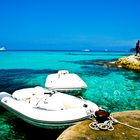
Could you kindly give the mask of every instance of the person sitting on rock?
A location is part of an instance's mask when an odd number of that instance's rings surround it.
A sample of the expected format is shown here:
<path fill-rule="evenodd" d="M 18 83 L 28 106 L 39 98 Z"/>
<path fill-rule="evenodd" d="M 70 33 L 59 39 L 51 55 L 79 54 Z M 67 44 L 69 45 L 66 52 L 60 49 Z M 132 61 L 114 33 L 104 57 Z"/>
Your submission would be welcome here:
<path fill-rule="evenodd" d="M 140 40 L 138 40 L 138 42 L 136 44 L 136 56 L 139 56 L 140 48 Z"/>

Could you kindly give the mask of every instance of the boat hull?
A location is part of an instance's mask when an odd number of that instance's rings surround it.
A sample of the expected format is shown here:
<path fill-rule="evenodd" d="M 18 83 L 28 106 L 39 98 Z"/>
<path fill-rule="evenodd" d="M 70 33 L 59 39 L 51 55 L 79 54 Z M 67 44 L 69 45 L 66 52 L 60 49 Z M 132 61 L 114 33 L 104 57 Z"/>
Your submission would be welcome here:
<path fill-rule="evenodd" d="M 82 121 L 87 119 L 87 117 L 78 119 L 73 121 L 55 121 L 57 122 L 49 121 L 43 121 L 34 119 L 27 116 L 21 113 L 6 105 L 1 103 L 1 104 L 4 108 L 10 112 L 12 112 L 14 114 L 19 118 L 23 120 L 28 123 L 37 127 L 49 129 L 63 129 L 75 124 L 82 122 Z"/>
<path fill-rule="evenodd" d="M 55 90 L 59 92 L 66 93 L 72 95 L 80 95 L 85 92 L 86 92 L 87 88 L 62 88 L 52 87 L 54 88 L 48 87 L 49 90 Z"/>
<path fill-rule="evenodd" d="M 88 114 L 89 110 L 87 108 L 87 110 L 83 108 L 70 110 L 49 111 L 48 111 L 44 109 L 39 109 L 36 107 L 32 107 L 30 106 L 26 103 L 24 101 L 22 102 L 13 98 L 10 94 L 3 92 L 1 93 L 0 94 L 0 104 L 6 109 L 14 114 L 18 117 L 30 124 L 36 126 L 43 128 L 54 129 L 66 128 L 67 127 L 73 125 L 82 121 L 86 119 L 88 119 L 89 115 Z M 93 103 L 94 112 L 96 110 L 98 110 L 98 107 Z M 90 106 L 91 105 L 93 104 L 89 102 Z M 63 95 L 66 96 L 71 96 L 69 95 Z"/>

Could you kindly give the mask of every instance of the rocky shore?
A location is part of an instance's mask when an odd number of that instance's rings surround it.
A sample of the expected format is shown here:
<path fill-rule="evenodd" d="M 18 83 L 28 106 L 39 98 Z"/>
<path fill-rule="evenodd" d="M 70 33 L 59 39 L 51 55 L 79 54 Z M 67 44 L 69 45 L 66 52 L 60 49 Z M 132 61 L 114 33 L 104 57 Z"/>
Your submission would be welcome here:
<path fill-rule="evenodd" d="M 112 126 L 114 126 L 114 130 L 113 131 L 93 130 L 90 127 L 89 129 L 89 124 L 93 121 L 89 120 L 86 120 L 81 123 L 70 127 L 63 132 L 57 139 L 58 140 L 139 140 L 140 138 L 140 131 L 138 130 L 133 129 L 129 127 L 125 126 L 121 124 L 116 124 Z M 136 127 L 140 128 L 140 110 L 136 110 L 134 111 L 120 112 L 112 114 L 113 117 L 119 121 Z"/>
<path fill-rule="evenodd" d="M 118 59 L 114 64 L 118 67 L 121 67 L 127 69 L 136 71 L 140 72 L 140 56 L 131 55 L 129 56 Z"/>
<path fill-rule="evenodd" d="M 130 55 L 128 56 L 126 56 L 118 59 L 118 60 L 110 62 L 103 61 L 99 61 L 92 63 L 98 65 L 102 65 L 106 67 L 115 67 L 122 68 L 134 71 L 140 72 L 140 56 Z"/>

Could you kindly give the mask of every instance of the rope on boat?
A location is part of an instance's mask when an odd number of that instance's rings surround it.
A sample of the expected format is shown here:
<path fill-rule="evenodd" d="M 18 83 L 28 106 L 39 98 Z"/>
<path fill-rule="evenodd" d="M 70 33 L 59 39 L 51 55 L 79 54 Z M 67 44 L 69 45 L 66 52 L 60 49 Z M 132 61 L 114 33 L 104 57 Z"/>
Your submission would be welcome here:
<path fill-rule="evenodd" d="M 115 119 L 111 116 L 109 116 L 107 120 L 103 122 L 99 122 L 95 119 L 97 118 L 95 117 L 97 116 L 94 115 L 90 116 L 90 119 L 95 120 L 97 121 L 95 121 L 89 124 L 89 127 L 94 130 L 106 130 L 113 131 L 114 129 L 113 124 L 121 124 L 128 127 L 133 129 L 138 130 L 140 131 L 140 128 L 135 127 L 127 124 L 125 123 L 123 123 Z"/>

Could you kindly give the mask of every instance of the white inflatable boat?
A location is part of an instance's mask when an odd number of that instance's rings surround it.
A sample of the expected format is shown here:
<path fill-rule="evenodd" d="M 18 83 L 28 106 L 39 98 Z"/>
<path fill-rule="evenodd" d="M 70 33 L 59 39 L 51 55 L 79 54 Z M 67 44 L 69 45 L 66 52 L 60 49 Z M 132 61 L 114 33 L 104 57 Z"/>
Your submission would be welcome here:
<path fill-rule="evenodd" d="M 45 87 L 51 90 L 55 90 L 66 93 L 73 93 L 73 95 L 75 95 L 86 91 L 87 87 L 86 83 L 76 74 L 72 73 L 68 73 L 70 72 L 66 70 L 61 70 L 59 71 L 58 72 L 58 73 L 48 75 L 48 77 L 46 79 Z"/>
<path fill-rule="evenodd" d="M 63 93 L 50 91 L 44 88 L 40 87 L 36 87 L 34 88 L 30 88 L 22 89 L 15 91 L 12 95 L 8 93 L 4 92 L 0 92 L 0 104 L 5 108 L 19 117 L 30 124 L 44 128 L 61 128 L 69 126 L 77 123 L 86 119 L 92 114 L 99 109 L 97 105 L 89 101 L 76 97 L 69 95 Z"/>

